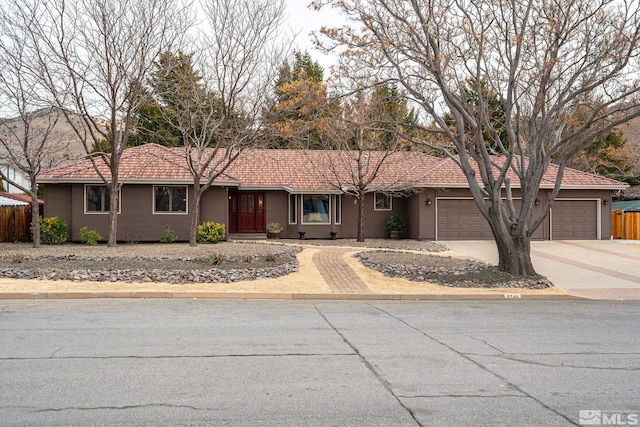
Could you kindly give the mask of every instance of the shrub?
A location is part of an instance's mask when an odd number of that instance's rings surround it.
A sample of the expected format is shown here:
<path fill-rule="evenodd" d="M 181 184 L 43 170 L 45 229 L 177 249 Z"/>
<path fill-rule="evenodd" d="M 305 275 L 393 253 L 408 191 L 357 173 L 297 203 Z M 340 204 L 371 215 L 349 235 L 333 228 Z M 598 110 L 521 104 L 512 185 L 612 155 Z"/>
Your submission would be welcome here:
<path fill-rule="evenodd" d="M 390 215 L 387 220 L 385 227 L 385 229 L 392 231 L 403 231 L 404 227 L 405 227 L 403 219 L 399 216 L 395 215 Z"/>
<path fill-rule="evenodd" d="M 79 229 L 80 237 L 82 242 L 88 245 L 97 245 L 98 241 L 104 237 L 96 230 L 89 230 L 86 226 Z"/>
<path fill-rule="evenodd" d="M 11 261 L 12 264 L 21 264 L 26 263 L 27 260 L 26 259 L 23 255 L 16 255 Z"/>
<path fill-rule="evenodd" d="M 53 217 L 44 217 L 39 219 L 40 231 L 40 235 L 41 243 L 46 244 L 61 244 L 67 241 L 68 235 L 68 227 L 64 218 L 55 216 Z"/>
<path fill-rule="evenodd" d="M 267 225 L 267 232 L 272 233 L 277 233 L 282 231 L 282 225 L 277 222 L 272 222 Z"/>
<path fill-rule="evenodd" d="M 225 225 L 223 224 L 212 222 L 205 222 L 198 226 L 197 231 L 197 238 L 198 242 L 205 243 L 215 243 L 219 241 L 224 239 L 226 234 Z"/>
<path fill-rule="evenodd" d="M 278 259 L 278 255 L 269 253 L 265 256 L 265 260 L 268 262 L 276 262 Z"/>
<path fill-rule="evenodd" d="M 167 225 L 164 230 L 163 234 L 160 237 L 159 241 L 162 243 L 172 243 L 176 241 L 177 240 L 177 236 L 175 232 L 171 226 Z"/>
<path fill-rule="evenodd" d="M 220 266 L 224 264 L 226 260 L 223 254 L 217 253 L 218 254 L 214 254 L 210 255 L 209 260 L 209 264 L 215 266 Z"/>

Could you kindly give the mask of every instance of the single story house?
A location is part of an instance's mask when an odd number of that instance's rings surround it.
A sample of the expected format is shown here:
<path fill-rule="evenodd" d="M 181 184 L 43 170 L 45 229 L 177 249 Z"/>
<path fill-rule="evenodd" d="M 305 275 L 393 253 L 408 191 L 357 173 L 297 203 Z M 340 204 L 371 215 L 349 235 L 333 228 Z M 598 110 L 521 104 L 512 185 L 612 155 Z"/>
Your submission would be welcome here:
<path fill-rule="evenodd" d="M 333 231 L 339 239 L 356 237 L 358 208 L 356 200 L 343 192 L 350 185 L 340 179 L 348 168 L 338 166 L 347 162 L 348 152 L 255 149 L 244 151 L 201 197 L 200 221 L 213 221 L 225 224 L 231 237 L 265 237 L 267 224 L 278 221 L 283 227 L 282 238 L 298 238 L 301 231 L 307 238 L 328 238 Z M 381 191 L 369 193 L 365 200 L 365 238 L 383 238 L 389 236 L 384 227 L 389 214 L 402 216 L 406 224 L 405 237 L 425 240 L 492 239 L 490 228 L 476 207 L 464 176 L 454 161 L 409 151 L 395 153 L 386 162 L 371 187 Z M 189 228 L 189 200 L 192 195 L 192 179 L 186 164 L 183 149 L 148 144 L 124 150 L 119 177 L 123 184 L 119 198 L 118 241 L 157 241 L 167 225 L 172 227 L 180 240 L 187 240 Z M 532 237 L 539 240 L 576 239 L 611 239 L 611 203 L 613 194 L 627 187 L 624 183 L 571 169 L 565 171 L 560 192 L 548 218 Z M 106 235 L 109 205 L 108 192 L 89 160 L 82 160 L 73 164 L 44 172 L 37 181 L 45 186 L 45 216 L 63 216 L 69 225 L 71 240 L 79 240 L 79 228 L 86 226 Z M 553 187 L 557 167 L 552 165 L 544 179 L 538 196 L 541 210 Z M 381 153 L 372 152 L 363 154 L 372 159 Z M 519 197 L 516 184 L 513 197 Z"/>

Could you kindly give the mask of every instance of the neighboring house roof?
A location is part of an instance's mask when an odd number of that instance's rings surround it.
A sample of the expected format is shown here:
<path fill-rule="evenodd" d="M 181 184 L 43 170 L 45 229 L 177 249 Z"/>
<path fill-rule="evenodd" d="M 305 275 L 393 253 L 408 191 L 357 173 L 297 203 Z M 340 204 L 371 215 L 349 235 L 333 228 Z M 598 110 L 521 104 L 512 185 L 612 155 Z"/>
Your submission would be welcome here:
<path fill-rule="evenodd" d="M 633 200 L 629 201 L 621 201 L 612 203 L 612 210 L 621 210 L 627 212 L 633 211 L 637 211 L 640 212 L 640 200 Z"/>
<path fill-rule="evenodd" d="M 23 194 L 19 194 L 3 192 L 0 192 L 0 206 L 8 206 L 27 205 L 31 205 L 31 196 Z M 42 205 L 44 204 L 44 200 L 38 199 L 39 204 Z"/>
<path fill-rule="evenodd" d="M 216 181 L 216 185 L 236 185 L 248 189 L 285 189 L 291 192 L 336 191 L 335 185 L 328 184 L 336 181 L 337 177 L 344 177 L 339 181 L 349 183 L 343 178 L 351 172 L 350 166 L 354 152 L 315 150 L 311 151 L 272 149 L 258 149 L 244 151 Z M 449 158 L 444 159 L 413 151 L 400 151 L 390 155 L 381 168 L 379 177 L 372 183 L 372 187 L 391 188 L 399 182 L 414 187 L 468 188 L 465 176 L 454 160 Z M 126 149 L 121 159 L 120 180 L 126 183 L 187 183 L 192 181 L 186 162 L 184 148 L 168 148 L 153 143 Z M 90 160 L 85 159 L 70 165 L 46 171 L 39 176 L 39 183 L 82 183 L 101 182 Z M 596 188 L 618 190 L 627 187 L 625 183 L 567 168 L 563 175 L 562 187 L 568 189 Z M 558 169 L 557 165 L 552 165 L 543 178 L 542 188 L 552 188 L 555 181 Z M 100 159 L 96 159 L 100 171 L 108 178 L 110 169 Z M 385 152 L 367 152 L 363 154 L 373 160 L 370 165 L 376 165 L 375 159 Z M 514 189 L 519 186 L 517 179 L 510 171 Z"/>

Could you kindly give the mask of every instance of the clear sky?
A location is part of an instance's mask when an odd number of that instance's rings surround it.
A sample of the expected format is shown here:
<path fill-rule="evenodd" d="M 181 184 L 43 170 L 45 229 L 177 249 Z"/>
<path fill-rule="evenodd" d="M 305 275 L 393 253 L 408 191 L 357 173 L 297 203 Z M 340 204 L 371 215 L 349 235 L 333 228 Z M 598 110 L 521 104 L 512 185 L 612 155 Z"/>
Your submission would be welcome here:
<path fill-rule="evenodd" d="M 344 21 L 338 12 L 327 6 L 326 6 L 319 12 L 308 8 L 309 0 L 286 0 L 287 12 L 288 17 L 287 24 L 293 32 L 298 34 L 296 41 L 297 47 L 302 51 L 307 50 L 311 55 L 313 59 L 318 61 L 325 69 L 325 77 L 327 74 L 327 68 L 331 65 L 335 63 L 335 58 L 323 54 L 314 49 L 312 45 L 309 33 L 313 31 L 317 31 L 323 26 L 328 26 L 337 25 Z"/>

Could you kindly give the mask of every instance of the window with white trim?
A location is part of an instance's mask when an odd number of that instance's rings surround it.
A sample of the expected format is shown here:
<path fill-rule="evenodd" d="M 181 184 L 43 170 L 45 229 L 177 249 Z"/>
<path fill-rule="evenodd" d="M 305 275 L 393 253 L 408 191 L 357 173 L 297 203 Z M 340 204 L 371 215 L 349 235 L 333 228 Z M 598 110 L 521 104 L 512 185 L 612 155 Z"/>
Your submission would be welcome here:
<path fill-rule="evenodd" d="M 337 224 L 341 224 L 341 195 L 334 195 L 334 223 Z"/>
<path fill-rule="evenodd" d="M 295 194 L 289 194 L 289 221 L 288 219 L 289 224 L 296 224 L 297 222 L 297 213 L 298 209 L 297 204 L 297 195 Z"/>
<path fill-rule="evenodd" d="M 302 224 L 330 224 L 330 195 L 302 195 L 302 203 L 303 209 Z"/>
<path fill-rule="evenodd" d="M 85 185 L 85 213 L 109 213 L 110 207 L 110 189 L 105 185 Z M 118 213 L 120 213 L 120 204 L 118 206 Z M 120 196 L 118 197 L 118 203 L 120 203 Z"/>
<path fill-rule="evenodd" d="M 388 211 L 392 210 L 392 197 L 389 195 L 384 193 L 374 192 L 374 211 Z"/>
<path fill-rule="evenodd" d="M 180 213 L 182 214 L 187 213 L 187 186 L 154 186 L 154 213 Z"/>

